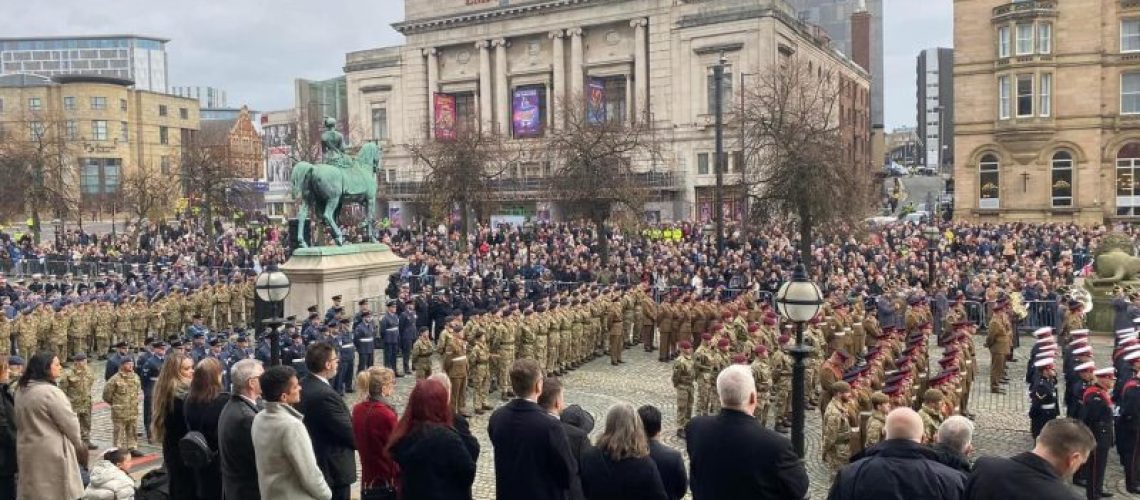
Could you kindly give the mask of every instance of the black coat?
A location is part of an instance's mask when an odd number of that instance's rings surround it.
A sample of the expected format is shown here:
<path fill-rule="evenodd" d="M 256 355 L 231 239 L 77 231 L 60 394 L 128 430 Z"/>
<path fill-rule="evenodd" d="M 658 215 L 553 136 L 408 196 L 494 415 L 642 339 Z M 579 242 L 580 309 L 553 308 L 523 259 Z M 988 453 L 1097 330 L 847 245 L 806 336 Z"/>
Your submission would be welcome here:
<path fill-rule="evenodd" d="M 184 410 L 185 393 L 172 398 L 165 420 L 162 446 L 164 468 L 166 469 L 170 487 L 169 491 L 172 500 L 188 500 L 196 498 L 196 483 L 193 470 L 183 464 L 179 451 L 178 442 L 187 434 L 186 420 Z"/>
<path fill-rule="evenodd" d="M 669 500 L 656 466 L 651 457 L 628 458 L 616 461 L 597 448 L 590 448 L 583 453 L 580 473 L 584 493 L 589 500 Z"/>
<path fill-rule="evenodd" d="M 213 451 L 217 452 L 219 440 L 218 436 L 220 416 L 223 409 L 231 397 L 227 393 L 221 393 L 210 402 L 205 404 L 191 404 L 188 400 L 183 407 L 188 425 L 188 430 L 196 431 L 202 433 L 210 447 Z M 197 485 L 197 498 L 204 500 L 214 500 L 222 497 L 222 482 L 220 460 L 216 457 L 207 466 L 194 470 L 194 475 Z"/>
<path fill-rule="evenodd" d="M 723 409 L 719 414 L 694 418 L 686 428 L 687 447 L 690 458 L 690 480 L 693 500 L 751 499 L 796 500 L 806 498 L 809 481 L 803 461 L 796 455 L 789 439 L 760 425 L 752 416 L 736 410 Z"/>
<path fill-rule="evenodd" d="M 654 439 L 649 441 L 650 456 L 655 463 L 663 483 L 667 495 L 670 500 L 680 500 L 688 490 L 688 479 L 682 456 L 680 452 Z"/>
<path fill-rule="evenodd" d="M 966 478 L 965 474 L 938 462 L 932 450 L 910 440 L 895 439 L 884 441 L 869 450 L 864 457 L 841 469 L 834 480 L 828 496 L 828 500 L 859 500 L 873 498 L 877 500 L 909 500 L 919 498 L 926 500 L 958 500 L 962 498 Z"/>
<path fill-rule="evenodd" d="M 460 437 L 472 460 L 477 462 L 481 449 L 479 442 L 473 435 L 470 430 L 470 425 L 467 419 L 460 412 L 453 414 L 453 427 Z"/>
<path fill-rule="evenodd" d="M 334 489 L 353 484 L 356 480 L 355 445 L 350 413 L 341 396 L 334 391 L 329 384 L 310 373 L 301 380 L 302 394 L 296 409 L 304 415 L 303 421 L 311 439 L 317 463 L 329 486 Z"/>
<path fill-rule="evenodd" d="M 515 399 L 494 411 L 489 421 L 488 433 L 494 448 L 494 461 L 498 500 L 564 500 L 570 485 L 571 479 L 577 472 L 577 466 L 571 453 L 568 440 L 560 422 L 540 408 L 536 403 L 522 399 Z"/>
<path fill-rule="evenodd" d="M 581 470 L 581 459 L 585 451 L 592 448 L 589 438 L 588 432 L 572 424 L 563 421 L 562 426 L 567 436 L 571 454 L 574 458 L 577 469 Z M 571 477 L 571 482 L 567 498 L 567 500 L 585 500 L 586 498 L 582 485 L 580 475 L 576 474 Z"/>
<path fill-rule="evenodd" d="M 456 430 L 447 426 L 429 424 L 394 443 L 391 448 L 392 457 L 400 466 L 400 483 L 402 498 L 409 500 L 456 500 L 472 498 L 471 487 L 475 476 L 476 464 Z"/>
<path fill-rule="evenodd" d="M 1073 492 L 1069 487 L 1056 473 L 1050 464 L 1030 451 L 1009 458 L 997 457 L 982 457 L 977 460 L 973 473 L 966 482 L 964 499 L 971 500 L 1075 500 L 1082 497 Z"/>
<path fill-rule="evenodd" d="M 224 497 L 236 500 L 256 500 L 260 498 L 254 449 L 251 434 L 252 421 L 260 409 L 239 395 L 233 394 L 221 412 L 218 423 L 219 447 L 219 455 L 221 467 Z"/>
<path fill-rule="evenodd" d="M 0 477 L 11 478 L 17 471 L 16 445 L 17 441 L 14 414 L 14 398 L 9 390 L 10 386 L 6 383 L 0 383 Z"/>

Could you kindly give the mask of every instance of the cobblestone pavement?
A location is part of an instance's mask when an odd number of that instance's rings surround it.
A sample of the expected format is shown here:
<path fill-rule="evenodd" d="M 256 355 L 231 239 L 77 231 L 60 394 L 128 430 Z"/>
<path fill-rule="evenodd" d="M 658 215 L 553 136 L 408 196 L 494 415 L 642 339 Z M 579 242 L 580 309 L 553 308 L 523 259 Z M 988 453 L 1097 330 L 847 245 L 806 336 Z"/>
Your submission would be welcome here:
<path fill-rule="evenodd" d="M 684 442 L 675 436 L 675 397 L 670 382 L 671 364 L 658 362 L 656 353 L 645 353 L 640 346 L 634 346 L 622 356 L 628 363 L 616 367 L 610 365 L 607 358 L 599 358 L 564 376 L 566 404 L 579 404 L 594 416 L 597 423 L 592 438 L 602 431 L 605 411 L 616 402 L 628 402 L 636 406 L 653 404 L 663 412 L 663 440 L 671 446 L 684 450 Z M 1025 363 L 1030 343 L 1025 336 L 1015 355 L 1019 361 L 1009 365 L 1010 384 L 1006 395 L 992 394 L 988 389 L 989 358 L 987 350 L 982 346 L 984 337 L 975 338 L 979 361 L 978 379 L 983 382 L 973 384 L 970 409 L 977 415 L 974 443 L 975 456 L 988 455 L 1009 456 L 1031 449 L 1033 444 L 1029 431 L 1028 408 L 1024 378 Z M 828 472 L 820 457 L 820 411 L 806 411 L 806 464 L 811 480 L 811 499 L 826 498 L 829 481 Z M 476 499 L 494 498 L 493 451 L 486 430 L 489 414 L 470 418 L 472 430 L 482 445 L 473 492 Z M 111 435 L 110 410 L 104 403 L 97 403 L 93 417 L 93 441 L 101 450 L 110 445 Z M 1122 470 L 1114 450 L 1110 455 L 1106 484 L 1108 489 L 1125 498 L 1131 497 L 1124 489 Z M 140 441 L 146 457 L 135 461 L 134 475 L 137 479 L 146 471 L 161 464 L 160 447 Z M 392 402 L 400 412 L 415 381 L 412 377 L 397 378 L 397 393 Z M 1107 366 L 1111 350 L 1108 338 L 1094 338 L 1094 347 L 1098 366 Z M 95 401 L 99 401 L 103 382 L 98 380 L 94 389 Z M 102 363 L 95 363 L 92 370 L 102 375 Z M 346 400 L 350 406 L 356 401 L 355 395 L 347 395 Z M 498 405 L 497 396 L 488 399 Z"/>

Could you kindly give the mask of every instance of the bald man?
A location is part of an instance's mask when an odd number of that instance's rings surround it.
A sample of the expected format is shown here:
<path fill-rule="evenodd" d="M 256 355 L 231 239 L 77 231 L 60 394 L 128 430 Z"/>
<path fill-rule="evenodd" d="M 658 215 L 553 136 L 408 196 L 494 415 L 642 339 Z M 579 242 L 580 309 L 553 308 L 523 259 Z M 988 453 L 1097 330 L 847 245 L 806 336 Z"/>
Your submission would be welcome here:
<path fill-rule="evenodd" d="M 938 500 L 956 500 L 961 499 L 965 488 L 966 474 L 936 462 L 922 444 L 924 431 L 922 418 L 912 409 L 903 407 L 895 409 L 887 415 L 885 423 L 885 440 L 865 452 L 863 457 L 839 471 L 830 491 L 829 500 L 854 500 L 870 498 L 883 499 L 909 499 L 918 498 Z"/>

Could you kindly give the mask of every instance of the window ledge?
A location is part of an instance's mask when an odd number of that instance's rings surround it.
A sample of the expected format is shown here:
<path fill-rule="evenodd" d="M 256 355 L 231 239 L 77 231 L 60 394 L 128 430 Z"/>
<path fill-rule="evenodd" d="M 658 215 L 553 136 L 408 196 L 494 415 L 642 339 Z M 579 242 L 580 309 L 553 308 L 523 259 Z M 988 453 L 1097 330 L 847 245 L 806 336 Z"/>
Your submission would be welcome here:
<path fill-rule="evenodd" d="M 1003 211 L 1000 209 L 986 209 L 976 208 L 972 210 L 973 215 L 988 216 L 995 216 L 1001 213 Z"/>
<path fill-rule="evenodd" d="M 1068 214 L 1075 213 L 1079 211 L 1079 209 L 1075 207 L 1050 207 L 1049 211 L 1054 214 Z"/>

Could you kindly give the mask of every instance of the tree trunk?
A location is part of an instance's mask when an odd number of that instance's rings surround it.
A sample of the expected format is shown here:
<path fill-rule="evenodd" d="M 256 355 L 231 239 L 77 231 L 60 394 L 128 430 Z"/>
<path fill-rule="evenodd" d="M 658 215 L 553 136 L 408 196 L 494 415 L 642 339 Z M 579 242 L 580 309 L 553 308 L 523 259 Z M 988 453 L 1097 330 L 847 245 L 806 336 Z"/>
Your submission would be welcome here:
<path fill-rule="evenodd" d="M 459 249 L 464 250 L 466 249 L 467 241 L 467 236 L 470 230 L 469 226 L 470 222 L 469 213 L 469 203 L 465 197 L 459 201 L 459 207 L 461 214 L 460 237 L 457 245 Z"/>
<path fill-rule="evenodd" d="M 36 245 L 39 245 L 41 241 L 41 221 L 38 206 L 33 202 L 31 211 L 32 227 L 30 229 L 33 236 L 33 240 Z"/>

